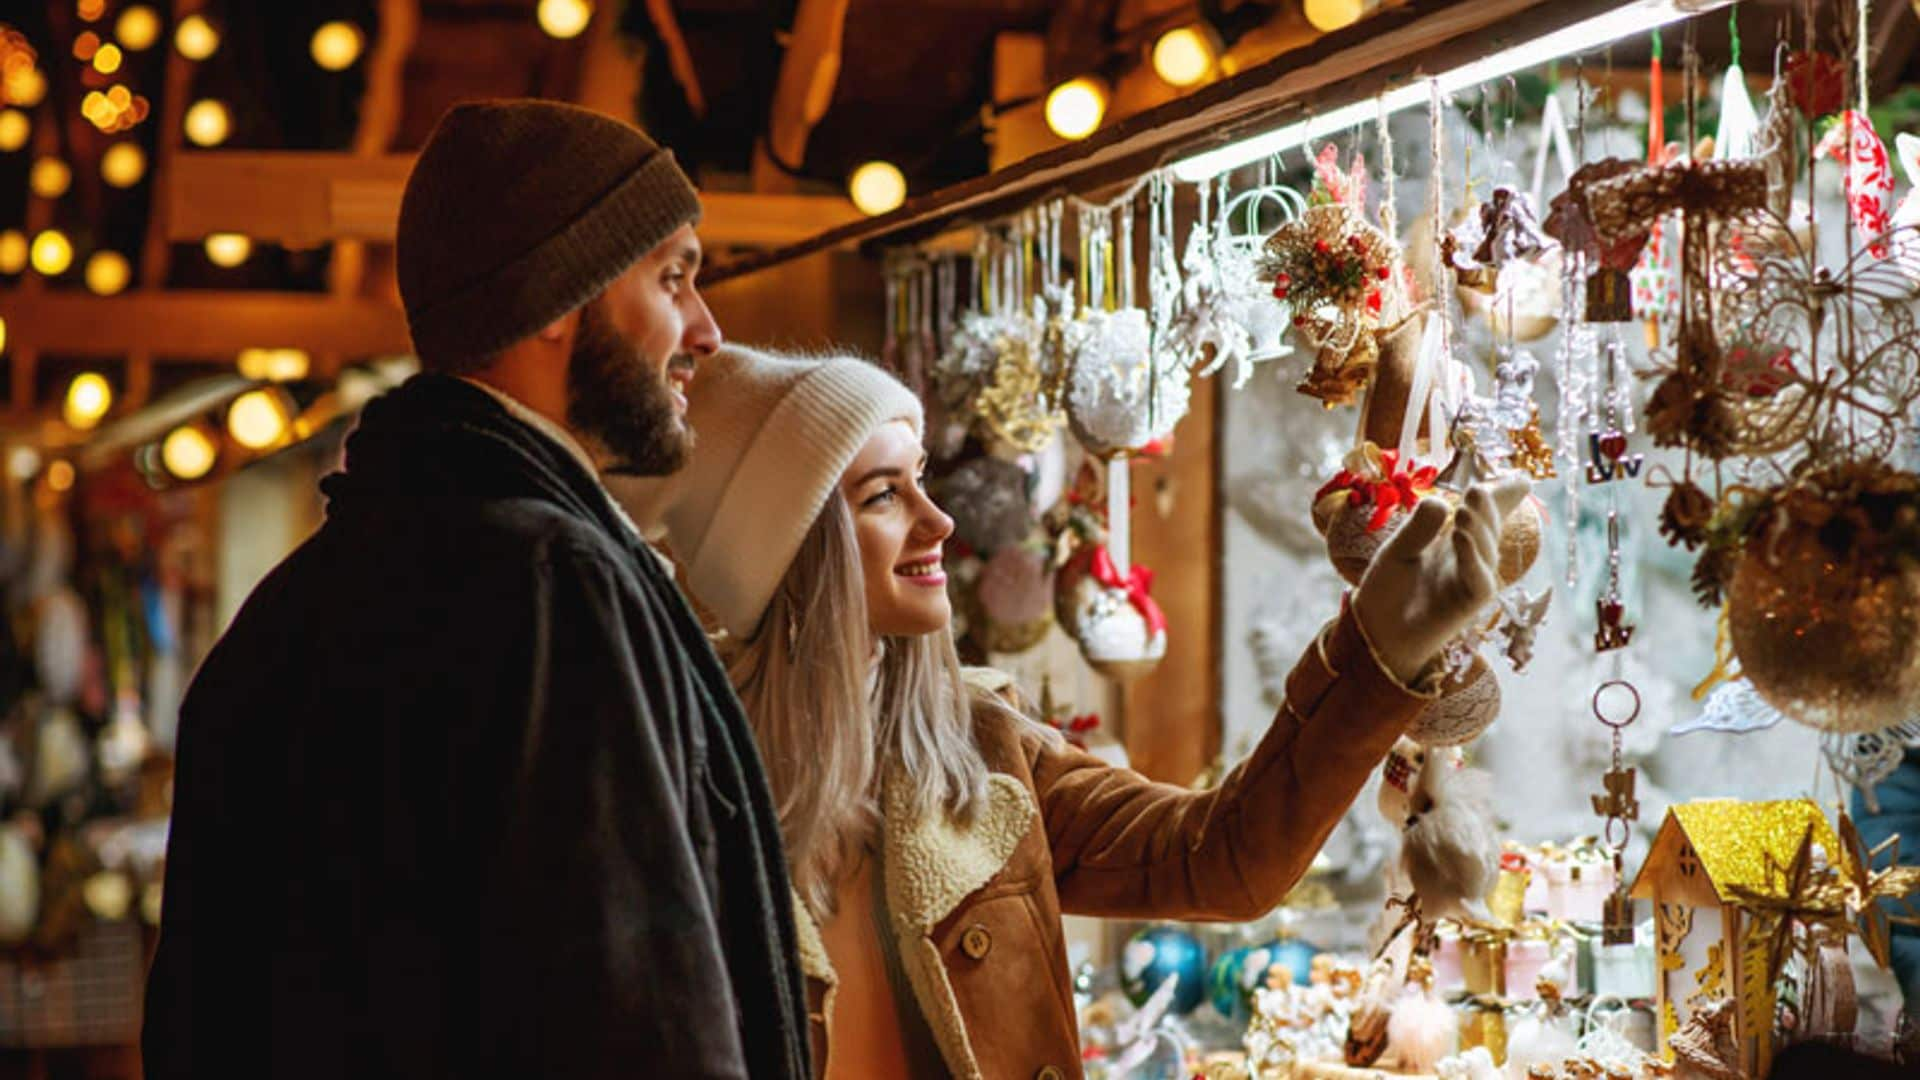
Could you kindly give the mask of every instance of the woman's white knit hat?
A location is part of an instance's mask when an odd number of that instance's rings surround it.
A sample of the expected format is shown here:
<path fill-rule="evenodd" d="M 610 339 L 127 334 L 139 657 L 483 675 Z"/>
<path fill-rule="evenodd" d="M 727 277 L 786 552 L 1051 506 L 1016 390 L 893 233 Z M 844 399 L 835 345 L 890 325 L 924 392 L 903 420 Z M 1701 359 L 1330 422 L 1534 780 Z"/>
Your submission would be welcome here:
<path fill-rule="evenodd" d="M 609 478 L 609 487 L 644 531 L 657 536 L 661 529 L 695 599 L 715 616 L 732 636 L 750 637 L 834 487 L 873 433 L 886 422 L 904 419 L 923 435 L 922 404 L 901 382 L 874 364 L 853 355 L 786 355 L 729 345 L 699 364 L 688 394 L 688 420 L 696 439 L 687 467 L 665 478 Z"/>

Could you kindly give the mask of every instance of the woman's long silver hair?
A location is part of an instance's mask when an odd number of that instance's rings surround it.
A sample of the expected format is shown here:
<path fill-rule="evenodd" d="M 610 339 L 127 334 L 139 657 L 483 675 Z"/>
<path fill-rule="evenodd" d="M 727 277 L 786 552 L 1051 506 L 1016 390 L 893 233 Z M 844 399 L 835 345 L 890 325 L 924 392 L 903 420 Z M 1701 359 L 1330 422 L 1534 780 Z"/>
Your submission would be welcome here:
<path fill-rule="evenodd" d="M 829 915 L 839 876 L 863 847 L 873 842 L 879 825 L 882 780 L 891 770 L 906 799 L 899 809 L 918 818 L 942 813 L 961 823 L 970 822 L 984 794 L 987 771 L 972 730 L 973 696 L 964 683 L 951 629 L 873 642 L 852 514 L 843 496 L 835 489 L 803 541 L 753 636 L 727 650 L 727 670 L 751 721 L 774 796 L 793 879 L 801 898 L 818 917 Z"/>

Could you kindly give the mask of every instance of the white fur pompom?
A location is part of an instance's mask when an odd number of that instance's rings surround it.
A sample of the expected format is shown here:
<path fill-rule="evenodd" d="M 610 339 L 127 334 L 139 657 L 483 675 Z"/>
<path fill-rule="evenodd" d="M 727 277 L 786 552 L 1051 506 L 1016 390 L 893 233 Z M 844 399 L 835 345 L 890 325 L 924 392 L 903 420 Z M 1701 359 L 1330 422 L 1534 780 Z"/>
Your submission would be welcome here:
<path fill-rule="evenodd" d="M 1457 1026 L 1453 1011 L 1431 991 L 1410 987 L 1394 1006 L 1388 1026 L 1388 1045 L 1403 1071 L 1430 1075 L 1441 1060 L 1454 1052 L 1457 1040 Z"/>

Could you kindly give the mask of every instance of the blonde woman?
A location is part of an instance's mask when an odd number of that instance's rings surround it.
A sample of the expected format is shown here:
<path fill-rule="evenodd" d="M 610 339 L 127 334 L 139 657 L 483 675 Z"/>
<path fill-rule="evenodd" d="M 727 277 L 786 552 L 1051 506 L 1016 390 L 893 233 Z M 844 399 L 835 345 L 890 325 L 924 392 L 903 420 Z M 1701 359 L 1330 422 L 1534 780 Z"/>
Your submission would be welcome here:
<path fill-rule="evenodd" d="M 697 442 L 689 468 L 671 479 L 623 489 L 635 517 L 663 532 L 691 593 L 728 636 L 721 652 L 749 716 L 771 782 L 795 888 L 816 1066 L 825 1077 L 1078 1077 L 1078 1032 L 1060 922 L 1062 912 L 1126 918 L 1251 919 L 1273 908 L 1296 881 L 1377 763 L 1431 695 L 1406 688 L 1493 593 L 1494 522 L 1524 494 L 1524 484 L 1472 491 L 1457 515 L 1436 500 L 1422 506 L 1289 676 L 1287 698 L 1258 748 L 1215 789 L 1197 793 L 1105 765 L 1004 704 L 992 673 L 963 672 L 955 653 L 940 553 L 953 525 L 922 488 L 921 407 L 897 380 L 859 359 L 783 357 L 729 347 L 701 366 L 690 397 Z"/>

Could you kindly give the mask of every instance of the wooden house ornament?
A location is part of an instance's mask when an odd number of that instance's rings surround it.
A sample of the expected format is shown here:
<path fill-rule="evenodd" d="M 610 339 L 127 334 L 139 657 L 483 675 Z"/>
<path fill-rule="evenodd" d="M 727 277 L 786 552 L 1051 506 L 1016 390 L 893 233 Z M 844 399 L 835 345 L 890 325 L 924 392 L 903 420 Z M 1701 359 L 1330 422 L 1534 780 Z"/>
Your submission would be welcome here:
<path fill-rule="evenodd" d="M 1769 924 L 1741 908 L 1734 889 L 1769 890 L 1779 887 L 1779 869 L 1791 863 L 1809 829 L 1815 842 L 1833 859 L 1841 852 L 1837 838 L 1820 806 L 1807 799 L 1754 802 L 1715 798 L 1674 805 L 1669 810 L 1630 889 L 1631 897 L 1652 902 L 1657 936 L 1655 973 L 1658 1041 L 1661 1054 L 1672 1061 L 1669 1040 L 1697 1010 L 1722 999 L 1734 999 L 1734 1033 L 1740 1056 L 1738 1067 L 1747 1075 L 1764 1076 L 1770 1067 L 1776 990 L 1767 977 Z"/>

